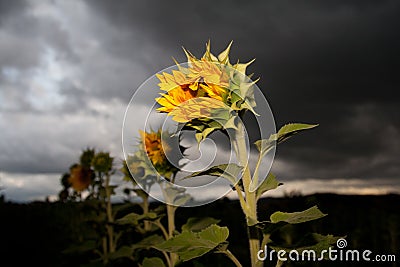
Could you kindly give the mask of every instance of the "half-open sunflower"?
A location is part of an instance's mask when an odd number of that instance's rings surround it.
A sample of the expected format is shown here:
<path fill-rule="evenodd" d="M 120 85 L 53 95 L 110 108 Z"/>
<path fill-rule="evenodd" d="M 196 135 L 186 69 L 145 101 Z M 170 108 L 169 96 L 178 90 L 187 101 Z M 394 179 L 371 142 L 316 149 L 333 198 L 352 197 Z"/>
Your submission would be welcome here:
<path fill-rule="evenodd" d="M 252 97 L 247 95 L 247 91 L 241 90 L 241 88 L 246 89 L 249 87 L 249 83 L 245 84 L 244 79 L 238 78 L 238 73 L 243 73 L 239 76 L 245 76 L 246 68 L 252 61 L 246 64 L 239 63 L 232 65 L 229 61 L 229 54 L 232 41 L 225 50 L 216 57 L 211 52 L 209 41 L 206 46 L 206 51 L 202 57 L 198 59 L 188 51 L 184 49 L 188 62 L 188 67 L 181 66 L 177 63 L 178 70 L 173 70 L 171 74 L 165 72 L 156 75 L 160 82 L 158 85 L 163 92 L 156 100 L 160 106 L 157 110 L 172 116 L 175 121 L 182 123 L 189 122 L 196 115 L 210 115 L 214 109 L 219 109 L 223 106 L 236 110 L 252 108 L 253 104 Z M 218 104 L 214 101 L 192 101 L 196 98 L 208 98 L 222 102 Z M 246 103 L 246 100 L 250 100 L 251 104 Z M 189 107 L 188 104 L 198 106 Z"/>

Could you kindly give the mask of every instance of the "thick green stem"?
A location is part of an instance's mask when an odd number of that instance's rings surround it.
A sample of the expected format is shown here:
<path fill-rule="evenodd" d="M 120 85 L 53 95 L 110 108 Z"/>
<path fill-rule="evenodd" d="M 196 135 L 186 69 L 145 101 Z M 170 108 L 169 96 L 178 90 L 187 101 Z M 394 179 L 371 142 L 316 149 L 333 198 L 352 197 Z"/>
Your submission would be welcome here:
<path fill-rule="evenodd" d="M 169 239 L 169 235 L 167 231 L 160 221 L 158 220 L 156 221 L 151 221 L 151 223 L 152 223 L 159 227 L 161 230 L 163 234 L 165 240 Z"/>
<path fill-rule="evenodd" d="M 250 249 L 251 265 L 253 267 L 262 266 L 262 262 L 258 261 L 257 254 L 260 249 L 260 241 L 258 235 L 258 229 L 253 226 L 257 221 L 257 206 L 256 193 L 250 188 L 252 180 L 251 179 L 251 173 L 248 164 L 247 153 L 247 149 L 246 145 L 244 132 L 243 125 L 239 123 L 235 136 L 235 145 L 237 156 L 239 160 L 240 165 L 244 167 L 243 176 L 242 178 L 245 197 L 246 205 L 246 209 L 243 209 L 244 214 L 245 212 L 248 231 L 249 245 Z M 239 191 L 238 194 L 242 194 Z"/>
<path fill-rule="evenodd" d="M 110 184 L 109 186 L 110 180 L 110 176 L 107 172 L 106 177 L 105 185 L 106 199 L 106 206 L 107 222 L 106 227 L 108 235 L 109 251 L 110 252 L 115 252 L 114 235 L 114 230 L 112 224 L 114 221 L 112 213 L 111 195 Z"/>
<path fill-rule="evenodd" d="M 252 181 L 253 187 L 257 187 L 258 184 L 259 174 L 258 175 L 260 164 L 261 166 L 262 159 L 262 155 L 260 152 L 259 154 L 256 165 L 254 170 L 253 179 L 253 183 Z M 251 187 L 252 191 L 254 191 L 253 188 L 252 189 Z"/>
<path fill-rule="evenodd" d="M 107 238 L 105 237 L 103 237 L 102 240 L 103 257 L 103 262 L 105 265 L 108 261 L 108 255 L 107 242 Z"/>
<path fill-rule="evenodd" d="M 239 261 L 231 252 L 232 251 L 226 250 L 221 253 L 223 253 L 234 263 L 236 267 L 242 267 L 241 263 Z"/>
<path fill-rule="evenodd" d="M 162 251 L 162 253 L 164 256 L 167 262 L 167 265 L 170 267 L 172 267 L 173 266 L 170 259 L 169 255 L 166 253 L 168 252 Z"/>
<path fill-rule="evenodd" d="M 149 205 L 148 196 L 146 193 L 146 196 L 143 196 L 143 204 L 142 202 L 143 213 L 146 214 L 149 212 Z M 146 220 L 144 222 L 144 229 L 146 232 L 151 230 L 151 222 Z"/>
<path fill-rule="evenodd" d="M 168 230 L 169 238 L 173 237 L 173 234 L 175 230 L 175 215 L 176 207 L 167 204 L 167 208 L 168 226 Z"/>
<path fill-rule="evenodd" d="M 166 205 L 167 209 L 168 228 L 168 234 L 169 238 L 172 238 L 174 234 L 175 230 L 175 215 L 176 207 L 168 204 Z M 169 263 L 171 267 L 175 265 L 178 260 L 178 255 L 174 253 L 170 253 L 170 261 Z"/>

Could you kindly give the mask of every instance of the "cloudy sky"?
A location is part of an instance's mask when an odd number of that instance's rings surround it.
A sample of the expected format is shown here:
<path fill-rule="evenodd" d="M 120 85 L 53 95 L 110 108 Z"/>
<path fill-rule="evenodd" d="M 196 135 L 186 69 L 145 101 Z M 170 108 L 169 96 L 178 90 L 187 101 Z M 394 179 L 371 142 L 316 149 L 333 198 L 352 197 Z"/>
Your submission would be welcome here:
<path fill-rule="evenodd" d="M 117 165 L 122 158 L 121 134 L 124 112 L 133 93 L 152 74 L 172 65 L 172 55 L 180 62 L 184 61 L 183 46 L 200 57 L 209 38 L 213 49 L 217 54 L 233 39 L 232 60 L 246 61 L 256 58 L 249 70 L 262 79 L 258 84 L 270 103 L 278 127 L 288 122 L 320 123 L 319 128 L 298 136 L 279 147 L 273 168 L 282 181 L 287 184 L 286 191 L 298 190 L 304 193 L 332 191 L 346 193 L 373 193 L 400 192 L 400 100 L 397 91 L 400 85 L 400 33 L 397 26 L 400 22 L 400 3 L 394 0 L 368 1 L 247 1 L 117 1 L 58 1 L 0 0 L 0 185 L 9 200 L 26 201 L 56 195 L 61 188 L 59 178 L 78 157 L 81 151 L 87 146 L 109 151 L 117 158 Z"/>

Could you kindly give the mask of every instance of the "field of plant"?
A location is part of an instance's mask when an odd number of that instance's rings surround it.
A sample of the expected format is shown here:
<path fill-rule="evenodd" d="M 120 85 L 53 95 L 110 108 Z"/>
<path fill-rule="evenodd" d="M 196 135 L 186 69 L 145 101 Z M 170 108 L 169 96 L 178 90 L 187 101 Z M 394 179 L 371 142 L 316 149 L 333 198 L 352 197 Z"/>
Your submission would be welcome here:
<path fill-rule="evenodd" d="M 91 242 L 97 242 L 100 235 L 100 229 L 93 228 L 87 216 L 87 210 L 93 209 L 89 203 L 81 202 L 56 203 L 44 202 L 37 202 L 26 204 L 21 204 L 6 202 L 0 202 L 0 211 L 3 217 L 0 221 L 2 266 L 91 266 L 90 262 L 97 259 L 98 255 L 86 245 Z M 374 196 L 351 196 L 328 194 L 318 194 L 306 196 L 297 196 L 281 198 L 262 198 L 259 204 L 260 219 L 267 219 L 273 210 L 292 211 L 304 209 L 318 203 L 321 210 L 330 214 L 318 220 L 294 227 L 288 225 L 276 238 L 288 245 L 293 244 L 309 231 L 346 237 L 348 248 L 369 249 L 375 253 L 390 253 L 398 255 L 400 248 L 400 216 L 397 209 L 392 203 L 399 203 L 400 196 L 396 195 Z M 176 212 L 176 228 L 180 231 L 189 217 L 211 217 L 220 221 L 219 225 L 230 228 L 228 240 L 229 248 L 245 266 L 250 265 L 245 220 L 241 213 L 239 202 L 227 199 L 223 199 L 204 206 L 192 208 L 178 208 Z M 184 263 L 179 266 L 235 266 L 225 255 L 210 252 L 201 257 Z M 111 261 L 108 266 L 138 266 L 144 257 L 162 256 L 156 249 L 139 249 L 132 259 L 122 257 Z M 395 263 L 377 263 L 335 262 L 323 261 L 319 262 L 292 263 L 285 266 L 396 266 Z M 124 230 L 124 236 L 117 245 L 118 249 L 124 245 L 133 246 L 146 236 L 137 228 L 133 226 Z M 136 204 L 117 203 L 112 206 L 116 210 L 125 206 L 125 210 L 120 211 L 117 218 L 121 218 L 127 213 L 132 212 L 141 213 L 141 207 Z M 155 202 L 150 205 L 152 209 L 157 209 L 160 205 Z M 165 216 L 160 223 L 167 224 Z M 264 266 L 274 266 L 266 261 Z M 154 232 L 162 235 L 161 230 Z"/>

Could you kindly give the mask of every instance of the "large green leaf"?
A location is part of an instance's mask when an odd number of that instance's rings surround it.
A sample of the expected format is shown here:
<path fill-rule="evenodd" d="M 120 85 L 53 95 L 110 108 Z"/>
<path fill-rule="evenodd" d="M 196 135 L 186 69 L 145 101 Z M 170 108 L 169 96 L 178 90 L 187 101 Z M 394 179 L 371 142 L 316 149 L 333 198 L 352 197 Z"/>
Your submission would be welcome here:
<path fill-rule="evenodd" d="M 128 258 L 132 257 L 132 256 L 134 249 L 132 247 L 126 246 L 122 246 L 116 251 L 110 254 L 109 257 L 111 259 L 115 259 L 127 257 Z"/>
<path fill-rule="evenodd" d="M 318 219 L 328 215 L 323 213 L 319 210 L 317 206 L 314 206 L 304 211 L 289 213 L 279 211 L 274 213 L 270 216 L 270 221 L 273 223 L 286 222 L 292 224 L 294 224 L 301 223 Z"/>
<path fill-rule="evenodd" d="M 138 249 L 148 249 L 152 247 L 157 244 L 164 242 L 164 238 L 162 236 L 155 234 L 154 234 L 143 239 L 131 246 L 131 247 L 133 250 Z"/>
<path fill-rule="evenodd" d="M 280 246 L 272 245 L 268 245 L 276 251 L 283 250 L 288 253 L 294 250 L 296 250 L 301 259 L 303 252 L 308 252 L 303 257 L 310 257 L 313 261 L 314 251 L 316 259 L 320 260 L 321 255 L 323 250 L 327 250 L 335 244 L 336 244 L 337 240 L 343 237 L 332 236 L 331 234 L 327 235 L 323 235 L 316 233 L 312 233 L 311 237 L 313 241 L 312 244 L 304 245 L 298 244 L 296 248 L 291 247 L 289 248 Z M 329 253 L 325 253 L 321 256 L 324 256 L 323 259 L 329 259 Z"/>
<path fill-rule="evenodd" d="M 186 189 L 180 187 L 169 185 L 168 185 L 163 189 L 166 200 L 169 204 L 176 206 L 180 206 L 185 204 L 193 198 L 190 194 L 185 193 Z"/>
<path fill-rule="evenodd" d="M 181 260 L 186 261 L 190 260 L 194 258 L 199 257 L 212 250 L 222 243 L 225 242 L 229 235 L 229 231 L 227 227 L 221 227 L 217 225 L 213 224 L 207 228 L 197 233 L 189 231 L 185 231 L 178 235 L 173 237 L 158 245 L 155 245 L 154 248 L 163 251 L 177 253 L 181 259 Z"/>
<path fill-rule="evenodd" d="M 257 189 L 256 192 L 256 197 L 259 198 L 266 192 L 270 190 L 276 189 L 279 186 L 283 184 L 281 183 L 280 183 L 276 180 L 276 176 L 274 174 L 270 173 L 268 173 L 268 175 L 266 179 L 264 179 L 264 180 Z"/>
<path fill-rule="evenodd" d="M 326 250 L 337 242 L 338 238 L 339 239 L 343 237 L 334 236 L 330 234 L 328 235 L 323 235 L 316 233 L 311 234 L 316 242 L 314 245 L 313 245 L 301 247 L 297 250 L 301 251 L 308 250 L 313 250 L 317 252 L 317 253 L 321 253 L 324 250 Z"/>
<path fill-rule="evenodd" d="M 129 224 L 136 225 L 138 224 L 140 220 L 153 220 L 157 219 L 158 215 L 156 213 L 152 212 L 147 212 L 149 213 L 141 214 L 131 213 L 117 220 L 116 223 L 121 224 Z"/>
<path fill-rule="evenodd" d="M 163 261 L 160 258 L 156 257 L 149 258 L 145 257 L 143 261 L 141 266 L 144 267 L 164 267 L 165 265 Z"/>
<path fill-rule="evenodd" d="M 127 203 L 117 204 L 114 206 L 113 207 L 112 212 L 114 217 L 118 215 L 121 212 L 125 210 L 131 209 L 132 207 L 132 203 L 128 202 Z"/>
<path fill-rule="evenodd" d="M 272 134 L 268 139 L 264 139 L 256 141 L 255 144 L 258 150 L 261 154 L 261 157 L 263 157 L 277 144 L 281 143 L 296 134 L 302 131 L 314 128 L 318 126 L 318 124 L 313 124 L 293 123 L 289 123 L 291 124 L 287 124 L 280 128 L 280 129 L 277 134 Z"/>
<path fill-rule="evenodd" d="M 203 171 L 195 172 L 190 175 L 183 178 L 184 179 L 186 179 L 199 176 L 206 175 L 221 177 L 225 178 L 233 184 L 236 184 L 243 169 L 244 168 L 234 163 L 230 163 L 228 164 L 223 164 L 211 167 L 210 169 Z"/>
<path fill-rule="evenodd" d="M 286 140 L 296 134 L 300 132 L 305 130 L 312 129 L 318 126 L 318 124 L 312 124 L 294 123 L 289 123 L 280 128 L 280 129 L 276 135 L 275 133 L 275 136 L 277 143 L 280 143 Z"/>
<path fill-rule="evenodd" d="M 182 227 L 182 231 L 188 231 L 197 232 L 202 230 L 213 224 L 216 224 L 220 222 L 220 220 L 210 217 L 192 217 L 187 220 L 187 222 Z"/>

